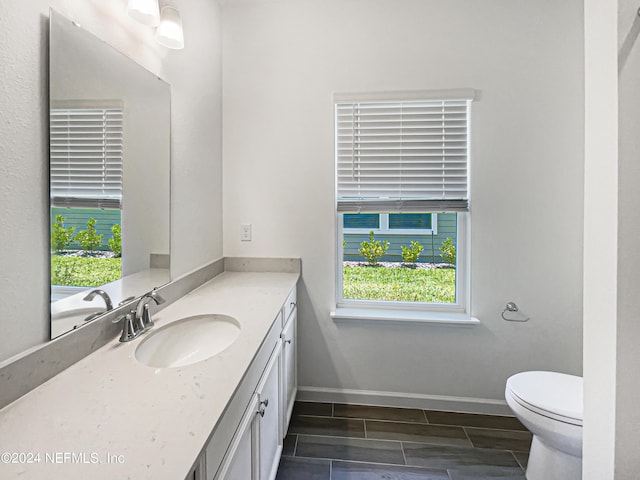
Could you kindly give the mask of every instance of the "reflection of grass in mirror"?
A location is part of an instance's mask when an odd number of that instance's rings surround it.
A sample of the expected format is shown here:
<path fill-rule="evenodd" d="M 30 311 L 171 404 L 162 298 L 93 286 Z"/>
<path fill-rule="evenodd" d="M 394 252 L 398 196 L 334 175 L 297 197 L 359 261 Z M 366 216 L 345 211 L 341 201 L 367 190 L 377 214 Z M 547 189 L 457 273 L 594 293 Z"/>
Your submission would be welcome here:
<path fill-rule="evenodd" d="M 52 255 L 51 260 L 51 272 L 52 276 L 51 283 L 55 285 L 74 286 L 85 286 L 90 287 L 99 286 L 121 278 L 121 258 L 83 257 L 76 257 Z"/>
<path fill-rule="evenodd" d="M 422 269 L 394 268 L 364 266 L 356 267 L 344 266 L 343 295 L 345 299 L 378 300 L 445 303 L 451 303 L 455 301 L 455 268 Z"/>

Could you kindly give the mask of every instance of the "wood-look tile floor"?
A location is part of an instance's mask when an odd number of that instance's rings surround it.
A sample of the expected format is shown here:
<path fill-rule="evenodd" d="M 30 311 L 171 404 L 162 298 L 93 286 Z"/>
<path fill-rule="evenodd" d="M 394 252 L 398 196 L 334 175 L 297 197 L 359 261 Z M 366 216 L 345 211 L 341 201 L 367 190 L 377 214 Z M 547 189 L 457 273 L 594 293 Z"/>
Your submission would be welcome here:
<path fill-rule="evenodd" d="M 510 480 L 523 480 L 532 436 L 516 418 L 510 417 L 456 413 L 427 410 L 324 403 L 296 402 L 285 442 L 276 480 L 487 480 L 491 479 Z"/>

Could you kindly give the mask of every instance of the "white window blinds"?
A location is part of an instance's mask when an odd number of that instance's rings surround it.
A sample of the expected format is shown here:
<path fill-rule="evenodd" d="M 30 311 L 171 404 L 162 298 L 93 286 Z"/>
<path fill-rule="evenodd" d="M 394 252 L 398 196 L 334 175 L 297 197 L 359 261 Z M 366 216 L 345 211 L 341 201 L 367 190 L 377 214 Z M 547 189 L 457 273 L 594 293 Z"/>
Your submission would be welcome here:
<path fill-rule="evenodd" d="M 121 208 L 122 194 L 123 150 L 123 108 L 52 108 L 50 112 L 50 189 L 52 206 L 63 207 L 98 208 Z"/>
<path fill-rule="evenodd" d="M 337 210 L 341 212 L 414 212 L 461 211 L 468 210 L 468 156 L 470 103 L 473 96 L 468 94 L 467 98 L 396 101 L 337 102 L 335 106 L 336 128 Z"/>

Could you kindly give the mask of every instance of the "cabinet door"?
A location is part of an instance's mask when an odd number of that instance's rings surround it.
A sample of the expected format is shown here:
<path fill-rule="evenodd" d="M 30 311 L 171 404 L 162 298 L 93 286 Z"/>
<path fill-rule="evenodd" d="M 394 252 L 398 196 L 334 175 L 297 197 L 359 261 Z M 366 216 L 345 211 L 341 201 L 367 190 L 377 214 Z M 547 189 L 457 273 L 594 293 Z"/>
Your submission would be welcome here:
<path fill-rule="evenodd" d="M 291 416 L 297 392 L 297 344 L 296 340 L 297 324 L 297 312 L 295 309 L 291 315 L 284 328 L 281 335 L 283 343 L 282 350 L 282 355 L 283 399 L 282 404 L 283 412 L 282 416 L 283 420 L 282 431 L 282 436 L 286 435 L 288 426 Z"/>
<path fill-rule="evenodd" d="M 283 323 L 283 327 L 289 319 L 291 314 L 296 308 L 297 297 L 297 293 L 296 288 L 293 288 L 286 300 L 283 306 L 283 317 L 282 319 Z"/>
<path fill-rule="evenodd" d="M 257 415 L 259 402 L 257 394 L 254 394 L 249 405 L 246 410 L 237 431 L 220 468 L 219 473 L 215 476 L 216 480 L 257 480 L 257 466 L 254 462 L 254 458 L 256 454 L 257 430 Z"/>
<path fill-rule="evenodd" d="M 204 464 L 205 466 L 204 455 L 198 460 L 197 464 L 189 474 L 185 480 L 205 480 L 204 471 L 205 473 Z"/>
<path fill-rule="evenodd" d="M 273 352 L 256 391 L 259 400 L 258 411 L 258 475 L 257 480 L 273 480 L 276 474 L 282 448 L 281 418 L 280 395 L 281 388 L 280 379 L 281 344 L 279 340 L 277 345 Z"/>

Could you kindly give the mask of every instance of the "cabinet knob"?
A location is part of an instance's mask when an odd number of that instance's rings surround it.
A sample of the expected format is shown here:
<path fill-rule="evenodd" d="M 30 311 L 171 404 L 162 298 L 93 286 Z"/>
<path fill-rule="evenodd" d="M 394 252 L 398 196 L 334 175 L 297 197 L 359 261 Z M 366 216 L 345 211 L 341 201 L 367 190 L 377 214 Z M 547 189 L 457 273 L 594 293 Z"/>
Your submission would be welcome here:
<path fill-rule="evenodd" d="M 291 302 L 290 305 L 291 308 L 294 308 L 296 306 L 296 302 Z"/>
<path fill-rule="evenodd" d="M 286 339 L 284 343 L 287 344 L 291 344 L 292 342 L 292 340 L 290 339 L 287 340 Z"/>
<path fill-rule="evenodd" d="M 257 412 L 261 417 L 264 417 L 266 411 L 266 407 L 267 407 L 269 402 L 268 399 L 264 400 L 265 401 L 260 402 L 259 408 Z"/>

